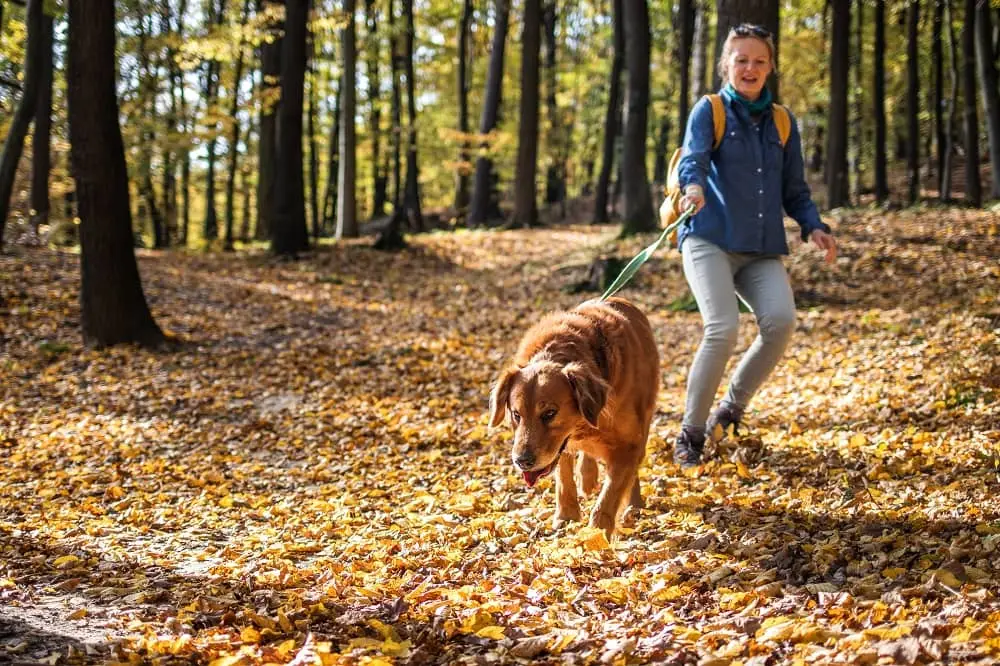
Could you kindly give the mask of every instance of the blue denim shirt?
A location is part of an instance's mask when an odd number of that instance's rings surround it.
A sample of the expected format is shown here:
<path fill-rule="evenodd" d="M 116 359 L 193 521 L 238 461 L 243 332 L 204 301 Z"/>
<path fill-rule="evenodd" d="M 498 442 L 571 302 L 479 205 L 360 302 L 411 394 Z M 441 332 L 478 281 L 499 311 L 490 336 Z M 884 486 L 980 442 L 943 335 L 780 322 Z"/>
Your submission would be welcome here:
<path fill-rule="evenodd" d="M 783 210 L 800 224 L 803 241 L 814 229 L 831 230 L 821 220 L 805 179 L 800 135 L 793 115 L 787 144 L 782 146 L 770 107 L 762 113 L 757 124 L 753 125 L 748 110 L 741 104 L 732 102 L 723 94 L 726 117 L 725 134 L 717 150 L 713 150 L 714 128 L 711 103 L 706 97 L 696 103 L 688 119 L 679 171 L 679 182 L 682 188 L 690 184 L 702 185 L 706 202 L 701 211 L 684 223 L 678 233 L 680 247 L 688 234 L 693 234 L 732 252 L 771 254 L 788 254 L 783 221 Z"/>

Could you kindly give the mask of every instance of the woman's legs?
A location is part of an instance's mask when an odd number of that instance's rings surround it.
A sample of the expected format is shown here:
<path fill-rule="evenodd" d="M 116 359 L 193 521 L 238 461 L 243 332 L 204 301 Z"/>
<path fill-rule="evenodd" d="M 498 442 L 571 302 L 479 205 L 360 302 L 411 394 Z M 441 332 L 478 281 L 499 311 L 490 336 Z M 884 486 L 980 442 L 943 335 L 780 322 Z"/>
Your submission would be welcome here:
<path fill-rule="evenodd" d="M 693 436 L 703 438 L 706 421 L 727 364 L 737 340 L 739 308 L 733 276 L 734 268 L 728 254 L 716 245 L 695 236 L 689 236 L 685 239 L 682 256 L 685 275 L 699 308 L 703 320 L 704 334 L 688 374 L 686 406 L 683 423 L 684 430 Z"/>

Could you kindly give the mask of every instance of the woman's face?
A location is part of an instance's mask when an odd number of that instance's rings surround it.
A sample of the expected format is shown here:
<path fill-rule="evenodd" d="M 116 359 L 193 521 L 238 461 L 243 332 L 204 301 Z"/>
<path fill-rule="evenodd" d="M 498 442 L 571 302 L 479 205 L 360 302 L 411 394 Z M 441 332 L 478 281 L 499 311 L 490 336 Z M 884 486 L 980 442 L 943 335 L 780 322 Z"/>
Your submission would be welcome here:
<path fill-rule="evenodd" d="M 772 69 L 770 51 L 765 41 L 752 37 L 732 39 L 728 71 L 729 82 L 740 95 L 752 101 L 758 98 Z"/>

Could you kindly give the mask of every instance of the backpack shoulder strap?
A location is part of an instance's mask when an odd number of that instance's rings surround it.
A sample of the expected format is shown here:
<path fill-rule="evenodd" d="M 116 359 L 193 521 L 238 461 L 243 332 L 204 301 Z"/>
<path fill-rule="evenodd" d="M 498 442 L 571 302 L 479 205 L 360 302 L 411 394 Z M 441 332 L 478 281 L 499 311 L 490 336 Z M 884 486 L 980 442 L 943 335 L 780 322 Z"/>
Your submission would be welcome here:
<path fill-rule="evenodd" d="M 714 139 L 713 150 L 717 149 L 721 143 L 725 133 L 726 119 L 725 107 L 720 94 L 710 94 L 705 96 L 709 99 L 712 107 L 714 130 Z"/>
<path fill-rule="evenodd" d="M 786 145 L 791 133 L 791 119 L 788 110 L 780 104 L 774 103 L 772 107 L 773 116 L 782 146 Z"/>

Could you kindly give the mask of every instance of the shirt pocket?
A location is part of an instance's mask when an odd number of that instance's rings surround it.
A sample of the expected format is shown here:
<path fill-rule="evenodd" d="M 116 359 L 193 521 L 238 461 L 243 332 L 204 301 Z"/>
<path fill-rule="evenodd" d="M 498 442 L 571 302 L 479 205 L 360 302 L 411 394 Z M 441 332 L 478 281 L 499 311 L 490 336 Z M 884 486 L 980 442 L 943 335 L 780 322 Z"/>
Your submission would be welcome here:
<path fill-rule="evenodd" d="M 727 129 L 718 150 L 718 158 L 720 162 L 733 171 L 748 170 L 756 165 L 752 148 L 744 132 L 732 129 Z"/>
<path fill-rule="evenodd" d="M 769 133 L 764 143 L 765 157 L 765 163 L 769 170 L 777 170 L 780 174 L 783 167 L 784 159 L 785 147 L 781 142 L 778 136 Z"/>

